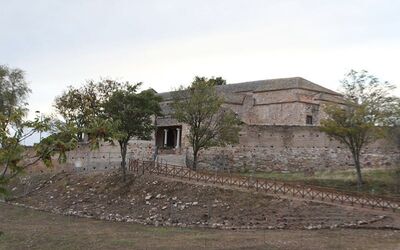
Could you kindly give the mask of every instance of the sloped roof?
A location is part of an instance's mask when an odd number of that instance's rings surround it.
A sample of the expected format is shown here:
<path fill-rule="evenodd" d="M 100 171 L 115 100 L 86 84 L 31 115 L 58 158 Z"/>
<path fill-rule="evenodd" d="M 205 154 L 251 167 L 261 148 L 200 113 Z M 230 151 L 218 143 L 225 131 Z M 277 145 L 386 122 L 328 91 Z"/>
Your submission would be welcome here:
<path fill-rule="evenodd" d="M 327 88 L 321 86 L 305 79 L 300 77 L 295 77 L 291 78 L 285 78 L 271 79 L 229 84 L 216 86 L 217 92 L 227 97 L 229 93 L 254 92 L 259 92 L 280 90 L 291 89 L 304 89 L 319 92 L 326 93 L 337 96 L 341 96 L 340 94 Z M 172 94 L 174 91 L 170 92 L 158 93 L 165 101 L 172 99 Z M 234 99 L 234 102 L 238 102 L 243 97 L 239 95 L 234 97 L 232 95 L 230 98 Z"/>
<path fill-rule="evenodd" d="M 173 93 L 178 91 L 170 91 L 172 92 L 168 92 L 158 93 L 158 95 L 162 97 L 164 101 L 171 100 L 172 98 Z"/>
<path fill-rule="evenodd" d="M 313 98 L 316 100 L 329 102 L 333 102 L 341 104 L 346 104 L 346 102 L 344 98 L 340 96 L 335 96 L 329 95 L 322 93 L 318 94 Z"/>
<path fill-rule="evenodd" d="M 223 85 L 220 85 L 216 87 L 217 91 L 234 93 L 241 92 L 251 92 L 262 86 L 266 80 L 262 81 L 255 81 L 239 83 L 235 83 Z"/>
<path fill-rule="evenodd" d="M 255 89 L 254 92 L 272 91 L 276 90 L 291 89 L 304 89 L 313 91 L 326 93 L 340 96 L 340 94 L 327 88 L 321 86 L 305 79 L 300 77 L 295 77 L 291 78 L 283 78 L 267 80 L 258 81 L 254 82 L 258 84 L 261 82 L 263 83 Z"/>

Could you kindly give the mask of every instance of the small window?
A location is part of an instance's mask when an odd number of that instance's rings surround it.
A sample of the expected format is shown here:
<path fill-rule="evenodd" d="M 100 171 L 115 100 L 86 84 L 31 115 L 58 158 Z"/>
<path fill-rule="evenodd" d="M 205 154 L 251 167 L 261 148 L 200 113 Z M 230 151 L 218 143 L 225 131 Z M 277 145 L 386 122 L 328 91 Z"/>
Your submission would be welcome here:
<path fill-rule="evenodd" d="M 306 118 L 306 124 L 308 125 L 312 125 L 313 123 L 313 117 L 311 115 L 307 115 Z"/>

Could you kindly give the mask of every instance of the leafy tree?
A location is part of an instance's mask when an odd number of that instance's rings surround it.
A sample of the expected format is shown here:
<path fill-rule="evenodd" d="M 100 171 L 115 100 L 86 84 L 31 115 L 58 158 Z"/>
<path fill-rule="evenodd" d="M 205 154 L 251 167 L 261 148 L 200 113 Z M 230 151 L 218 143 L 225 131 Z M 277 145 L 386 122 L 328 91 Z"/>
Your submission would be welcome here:
<path fill-rule="evenodd" d="M 86 112 L 85 111 L 86 107 L 83 94 L 79 89 L 69 86 L 67 91 L 64 92 L 61 96 L 57 97 L 55 103 L 55 107 L 60 115 L 61 114 L 67 123 L 72 123 L 82 130 L 85 125 L 88 124 L 87 116 L 85 116 Z M 83 140 L 82 132 L 78 131 L 78 136 L 79 142 Z"/>
<path fill-rule="evenodd" d="M 325 109 L 328 118 L 321 121 L 321 130 L 325 132 L 330 136 L 345 144 L 351 152 L 354 162 L 357 175 L 357 180 L 359 189 L 362 184 L 362 180 L 360 158 L 362 149 L 366 144 L 370 143 L 383 136 L 383 127 L 392 115 L 395 98 L 389 95 L 391 91 L 395 87 L 387 82 L 383 82 L 366 71 L 358 71 L 351 70 L 341 82 L 343 90 L 342 92 L 346 105 L 328 105 Z"/>
<path fill-rule="evenodd" d="M 173 101 L 174 117 L 180 122 L 189 125 L 189 133 L 188 138 L 193 150 L 193 169 L 196 170 L 198 162 L 198 154 L 200 150 L 215 146 L 223 146 L 227 144 L 232 144 L 237 143 L 239 139 L 238 134 L 240 130 L 240 121 L 232 111 L 223 107 L 224 99 L 217 94 L 215 87 L 217 82 L 225 82 L 222 78 L 210 79 L 202 77 L 196 77 L 188 88 L 181 88 L 173 94 Z"/>
<path fill-rule="evenodd" d="M 0 158 L 0 195 L 6 194 L 6 184 L 13 178 L 22 172 L 28 167 L 33 165 L 42 160 L 48 166 L 52 166 L 51 157 L 58 154 L 60 160 L 65 160 L 65 152 L 74 147 L 75 143 L 73 136 L 73 130 L 62 123 L 54 122 L 49 118 L 41 119 L 36 118 L 35 120 L 29 121 L 25 119 L 27 110 L 25 101 L 27 96 L 30 91 L 25 80 L 24 71 L 17 69 L 11 69 L 5 66 L 0 66 Z M 20 143 L 39 131 L 47 131 L 52 132 L 52 135 L 44 139 L 34 146 L 35 151 L 35 155 L 28 155 L 26 148 Z"/>
<path fill-rule="evenodd" d="M 90 132 L 95 139 L 92 142 L 98 143 L 98 138 L 112 142 L 116 139 L 120 147 L 121 159 L 121 168 L 124 182 L 126 178 L 126 159 L 127 149 L 130 140 L 134 138 L 141 139 L 150 139 L 155 127 L 153 121 L 155 116 L 160 113 L 160 108 L 159 103 L 161 99 L 152 90 L 148 90 L 137 93 L 138 88 L 142 84 L 129 85 L 129 83 L 119 84 L 120 88 L 114 92 L 104 104 L 104 110 L 105 118 L 96 121 L 91 127 Z"/>
<path fill-rule="evenodd" d="M 394 103 L 392 109 L 392 115 L 387 119 L 386 124 L 387 124 L 386 137 L 391 141 L 396 144 L 399 149 L 400 147 L 400 98 L 398 98 Z"/>
<path fill-rule="evenodd" d="M 25 100 L 28 95 L 31 91 L 28 87 L 26 81 L 24 77 L 24 72 L 20 69 L 12 69 L 4 65 L 0 65 L 0 111 L 3 116 L 11 116 L 14 110 L 19 109 L 24 110 L 25 104 L 26 106 Z"/>
<path fill-rule="evenodd" d="M 73 123 L 78 129 L 77 133 L 79 141 L 83 141 L 83 130 L 88 127 L 96 119 L 103 115 L 104 117 L 104 109 L 103 107 L 105 102 L 111 95 L 115 91 L 119 88 L 122 83 L 107 79 L 96 82 L 91 80 L 86 82 L 86 84 L 79 88 L 75 88 L 71 86 L 60 96 L 56 98 L 54 105 L 59 114 L 61 114 L 67 123 Z"/>
<path fill-rule="evenodd" d="M 386 133 L 385 134 L 387 140 L 393 143 L 397 146 L 397 149 L 400 149 L 400 99 L 397 99 L 393 106 L 392 113 L 393 114 L 387 121 Z M 395 190 L 400 193 L 400 155 L 398 155 L 396 161 L 397 166 L 396 167 L 394 172 L 392 176 L 393 179 L 395 184 Z"/>
<path fill-rule="evenodd" d="M 207 77 L 202 77 L 196 76 L 194 80 L 194 81 L 201 82 L 201 81 L 208 82 L 209 85 L 215 86 L 226 85 L 226 80 L 221 77 L 213 77 L 209 79 L 205 78 Z"/>

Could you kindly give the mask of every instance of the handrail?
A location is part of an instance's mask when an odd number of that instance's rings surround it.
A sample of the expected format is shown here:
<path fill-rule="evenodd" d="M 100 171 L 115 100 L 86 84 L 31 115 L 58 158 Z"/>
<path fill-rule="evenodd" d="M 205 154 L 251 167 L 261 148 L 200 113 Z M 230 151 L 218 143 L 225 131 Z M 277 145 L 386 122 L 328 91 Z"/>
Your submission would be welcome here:
<path fill-rule="evenodd" d="M 392 197 L 379 196 L 348 191 L 343 191 L 335 189 L 309 185 L 272 180 L 256 177 L 243 176 L 235 174 L 229 175 L 217 172 L 212 173 L 205 171 L 194 171 L 186 167 L 159 163 L 154 161 L 141 161 L 130 158 L 128 166 L 130 170 L 137 174 L 142 174 L 147 173 L 191 180 L 208 183 L 241 187 L 258 191 L 270 192 L 276 194 L 290 195 L 295 197 L 308 198 L 312 200 L 317 199 L 324 201 L 329 201 L 333 203 L 347 203 L 351 205 L 357 204 L 363 206 L 369 206 L 373 208 L 378 207 L 383 209 L 387 208 L 395 211 L 400 210 L 400 199 Z"/>

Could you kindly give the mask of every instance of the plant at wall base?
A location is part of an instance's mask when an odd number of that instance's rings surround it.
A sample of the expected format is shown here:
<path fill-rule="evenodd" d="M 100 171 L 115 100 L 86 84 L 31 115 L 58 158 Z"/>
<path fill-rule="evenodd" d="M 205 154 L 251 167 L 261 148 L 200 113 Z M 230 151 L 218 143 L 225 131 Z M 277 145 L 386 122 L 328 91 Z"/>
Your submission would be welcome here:
<path fill-rule="evenodd" d="M 358 72 L 351 70 L 341 82 L 343 90 L 342 93 L 347 105 L 328 105 L 325 109 L 328 118 L 321 121 L 321 130 L 347 146 L 351 153 L 354 163 L 357 175 L 357 184 L 360 189 L 363 182 L 361 171 L 360 156 L 364 146 L 380 138 L 384 135 L 384 128 L 387 123 L 389 117 L 393 117 L 393 106 L 397 98 L 390 96 L 390 93 L 395 87 L 387 82 L 382 82 L 377 78 L 365 71 Z"/>
<path fill-rule="evenodd" d="M 218 85 L 213 77 L 211 80 L 203 77 L 196 77 L 189 87 L 185 88 L 182 87 L 173 94 L 173 102 L 174 116 L 179 122 L 187 124 L 189 128 L 188 140 L 193 149 L 193 157 L 192 168 L 196 170 L 198 163 L 198 154 L 200 150 L 215 146 L 225 146 L 223 145 L 238 143 L 239 139 L 240 121 L 232 111 L 223 107 L 224 99 L 217 94 L 215 86 Z M 224 82 L 221 77 L 217 82 Z"/>
<path fill-rule="evenodd" d="M 392 142 L 396 145 L 398 150 L 400 150 L 400 99 L 398 99 L 394 106 L 393 110 L 393 114 L 388 120 L 388 125 L 389 125 L 386 130 L 385 136 Z M 392 177 L 396 186 L 395 187 L 396 191 L 400 193 L 400 155 L 398 155 L 396 161 L 396 169 Z"/>
<path fill-rule="evenodd" d="M 151 90 L 147 90 L 137 93 L 137 90 L 141 84 L 130 85 L 128 82 L 124 84 L 120 84 L 121 87 L 114 92 L 104 103 L 104 115 L 91 124 L 88 130 L 92 137 L 91 144 L 97 146 L 100 139 L 112 142 L 116 140 L 120 147 L 121 159 L 121 168 L 123 181 L 126 181 L 126 158 L 129 142 L 132 138 L 149 140 L 154 129 L 153 120 L 155 115 L 160 114 L 160 109 L 159 102 L 162 100 Z"/>
<path fill-rule="evenodd" d="M 24 72 L 18 69 L 11 69 L 6 66 L 0 65 L 0 196 L 7 193 L 6 185 L 14 178 L 24 171 L 28 167 L 33 166 L 40 161 L 43 161 L 47 166 L 52 167 L 52 157 L 58 154 L 60 162 L 66 159 L 65 153 L 76 146 L 75 134 L 75 130 L 71 127 L 48 118 L 41 119 L 37 118 L 33 121 L 29 121 L 25 119 L 27 111 L 26 107 L 27 103 L 25 101 L 27 96 L 30 91 L 24 78 Z M 30 155 L 26 149 L 22 142 L 36 133 L 45 131 L 49 131 L 51 135 L 43 139 L 38 143 L 34 145 L 34 152 Z"/>
<path fill-rule="evenodd" d="M 393 105 L 392 114 L 387 120 L 388 127 L 387 128 L 385 136 L 392 142 L 400 149 L 400 99 L 397 99 Z M 399 164 L 400 162 L 400 157 L 399 159 Z"/>

